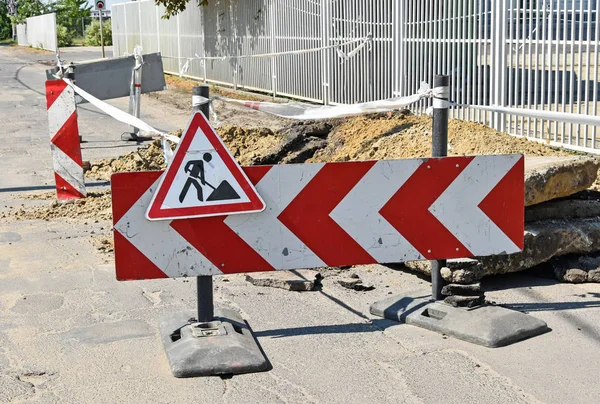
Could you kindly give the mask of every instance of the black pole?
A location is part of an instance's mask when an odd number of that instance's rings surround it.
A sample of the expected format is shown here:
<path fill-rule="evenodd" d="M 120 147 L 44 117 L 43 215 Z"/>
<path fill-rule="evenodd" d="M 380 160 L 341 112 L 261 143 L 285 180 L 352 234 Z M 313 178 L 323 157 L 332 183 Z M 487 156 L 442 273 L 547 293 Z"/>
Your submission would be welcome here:
<path fill-rule="evenodd" d="M 211 322 L 214 318 L 213 282 L 212 276 L 197 276 L 197 283 L 198 322 Z M 194 112 L 201 111 L 208 119 L 209 115 L 209 103 L 204 100 L 209 98 L 209 86 L 194 86 L 192 92 L 192 106 Z"/>
<path fill-rule="evenodd" d="M 446 157 L 448 150 L 448 132 L 449 110 L 449 76 L 441 75 L 434 76 L 433 124 L 432 145 L 432 157 Z M 431 261 L 432 293 L 434 300 L 444 300 L 441 292 L 444 285 L 444 281 L 441 274 L 441 269 L 446 266 L 446 260 L 439 260 L 435 261 Z"/>

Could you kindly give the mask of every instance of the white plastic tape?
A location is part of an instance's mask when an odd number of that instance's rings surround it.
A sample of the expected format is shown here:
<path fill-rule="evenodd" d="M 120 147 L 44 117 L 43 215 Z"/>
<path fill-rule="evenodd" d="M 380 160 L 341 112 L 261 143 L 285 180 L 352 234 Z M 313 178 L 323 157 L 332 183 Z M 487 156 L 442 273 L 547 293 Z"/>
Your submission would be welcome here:
<path fill-rule="evenodd" d="M 582 124 L 596 126 L 600 126 L 600 116 L 585 115 L 560 112 L 555 112 L 538 110 L 504 107 L 495 106 L 495 105 L 490 106 L 472 105 L 456 105 L 460 107 L 467 107 L 492 112 L 499 112 L 521 116 L 533 118 L 570 123 L 577 124 Z"/>
<path fill-rule="evenodd" d="M 199 95 L 192 95 L 192 105 L 193 107 L 197 106 L 202 105 L 210 101 L 209 99 Z"/>
<path fill-rule="evenodd" d="M 77 86 L 67 79 L 63 79 L 74 91 L 91 104 L 115 119 L 126 124 L 137 128 L 141 131 L 143 131 L 151 135 L 159 136 L 175 143 L 179 143 L 179 138 L 160 131 L 154 128 L 140 119 L 102 101 Z"/>
<path fill-rule="evenodd" d="M 189 61 L 194 60 L 214 60 L 221 61 L 233 59 L 262 58 L 269 58 L 290 55 L 297 55 L 316 52 L 324 50 L 337 48 L 360 42 L 364 43 L 359 46 L 348 54 L 347 54 L 345 58 L 349 58 L 353 56 L 363 48 L 365 44 L 371 41 L 370 37 L 365 38 L 360 38 L 352 40 L 339 44 L 307 49 L 288 51 L 269 53 L 250 55 L 242 55 L 234 56 L 236 55 L 218 56 L 201 56 L 195 55 L 195 58 L 184 57 L 162 56 L 162 58 L 171 59 L 185 60 Z"/>
<path fill-rule="evenodd" d="M 258 102 L 225 98 L 214 98 L 226 102 L 245 106 L 260 111 L 285 118 L 299 120 L 311 120 L 330 119 L 354 116 L 372 113 L 386 112 L 407 107 L 425 98 L 430 97 L 431 91 L 427 83 L 423 83 L 418 93 L 410 96 L 350 105 L 324 106 L 313 105 L 295 102 L 286 103 Z"/>
<path fill-rule="evenodd" d="M 450 90 L 448 86 L 441 87 L 437 87 L 432 89 L 433 103 L 433 109 L 446 109 L 450 108 L 451 104 L 448 100 L 449 98 Z"/>

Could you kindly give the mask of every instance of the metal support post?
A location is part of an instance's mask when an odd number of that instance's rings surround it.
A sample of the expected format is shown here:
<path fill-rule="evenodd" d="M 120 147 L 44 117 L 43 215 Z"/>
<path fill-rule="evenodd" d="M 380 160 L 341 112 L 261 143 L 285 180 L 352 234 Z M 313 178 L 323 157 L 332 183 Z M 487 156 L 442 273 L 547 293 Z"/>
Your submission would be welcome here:
<path fill-rule="evenodd" d="M 482 305 L 475 308 L 457 307 L 443 301 L 442 290 L 444 283 L 440 270 L 446 266 L 446 260 L 431 261 L 432 285 L 432 300 L 426 291 L 417 290 L 384 299 L 371 305 L 370 313 L 390 320 L 409 324 L 455 337 L 462 340 L 489 347 L 505 346 L 524 339 L 550 331 L 546 323 L 528 315 L 497 306 Z M 434 158 L 447 156 L 448 146 L 449 92 L 449 76 L 438 75 L 434 77 L 433 94 L 433 121 L 432 154 Z"/>
<path fill-rule="evenodd" d="M 103 12 L 102 10 L 98 10 L 99 12 L 100 32 L 101 52 L 102 58 L 105 58 L 104 39 L 103 36 L 103 15 L 102 17 Z"/>
<path fill-rule="evenodd" d="M 129 113 L 138 118 L 141 116 L 141 105 L 142 83 L 142 75 L 144 62 L 142 55 L 142 48 L 138 44 L 134 49 L 135 66 L 132 70 L 130 89 L 129 108 Z M 135 141 L 151 140 L 151 138 L 139 136 L 139 128 L 132 126 L 131 132 L 126 132 L 122 134 L 122 140 Z"/>
<path fill-rule="evenodd" d="M 214 308 L 212 276 L 197 276 L 197 313 L 176 313 L 165 317 L 160 326 L 163 342 L 173 375 L 177 377 L 190 377 L 216 375 L 228 375 L 264 371 L 271 368 L 269 363 L 253 335 L 250 327 L 237 311 L 223 308 Z M 192 92 L 192 108 L 194 112 L 201 112 L 208 118 L 210 108 L 208 86 L 195 86 Z"/>
<path fill-rule="evenodd" d="M 441 75 L 436 75 L 434 78 L 433 120 L 432 151 L 432 157 L 446 157 L 448 150 L 448 133 L 449 111 L 449 76 Z M 441 292 L 444 285 L 444 281 L 441 274 L 441 269 L 446 266 L 446 260 L 439 260 L 435 261 L 431 261 L 432 290 L 432 296 L 436 301 L 444 299 Z"/>
<path fill-rule="evenodd" d="M 212 276 L 199 276 L 197 279 L 197 298 L 198 322 L 211 322 L 214 318 L 213 284 Z M 192 90 L 192 107 L 194 112 L 201 111 L 208 119 L 209 115 L 210 106 L 208 101 L 209 97 L 210 89 L 208 86 L 195 86 Z"/>

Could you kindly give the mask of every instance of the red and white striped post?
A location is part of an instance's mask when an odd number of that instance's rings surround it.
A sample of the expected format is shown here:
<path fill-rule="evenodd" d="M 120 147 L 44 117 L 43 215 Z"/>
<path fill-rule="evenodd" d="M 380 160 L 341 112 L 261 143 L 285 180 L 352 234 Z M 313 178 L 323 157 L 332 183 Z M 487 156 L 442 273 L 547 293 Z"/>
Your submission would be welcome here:
<path fill-rule="evenodd" d="M 48 80 L 46 84 L 46 95 L 50 138 L 57 193 L 58 199 L 68 199 L 85 198 L 86 194 L 83 165 L 77 121 L 76 103 L 74 90 L 63 80 Z"/>

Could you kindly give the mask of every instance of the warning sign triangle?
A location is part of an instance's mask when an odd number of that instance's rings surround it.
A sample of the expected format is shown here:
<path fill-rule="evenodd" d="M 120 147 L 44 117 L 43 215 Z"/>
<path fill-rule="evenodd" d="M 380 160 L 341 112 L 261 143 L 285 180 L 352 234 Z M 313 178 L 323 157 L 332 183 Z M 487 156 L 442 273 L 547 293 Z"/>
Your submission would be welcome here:
<path fill-rule="evenodd" d="M 243 171 L 205 117 L 201 112 L 195 112 L 175 151 L 173 159 L 161 178 L 159 187 L 154 194 L 146 214 L 147 220 L 167 220 L 260 212 L 265 209 L 265 204 Z"/>

